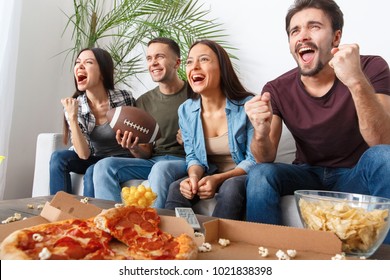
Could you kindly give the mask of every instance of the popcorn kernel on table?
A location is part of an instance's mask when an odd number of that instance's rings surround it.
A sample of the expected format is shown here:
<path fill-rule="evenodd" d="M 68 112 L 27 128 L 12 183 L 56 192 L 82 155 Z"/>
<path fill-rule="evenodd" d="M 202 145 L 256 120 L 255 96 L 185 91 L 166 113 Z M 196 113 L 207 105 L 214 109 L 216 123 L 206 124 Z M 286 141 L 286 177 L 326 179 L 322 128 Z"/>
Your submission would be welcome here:
<path fill-rule="evenodd" d="M 229 245 L 230 245 L 230 240 L 222 238 L 221 237 L 218 241 L 218 242 L 221 246 L 225 247 Z"/>
<path fill-rule="evenodd" d="M 261 245 L 258 249 L 259 255 L 261 255 L 261 257 L 267 257 L 269 254 L 269 250 L 266 248 L 262 246 Z"/>
<path fill-rule="evenodd" d="M 203 253 L 208 252 L 210 252 L 212 249 L 212 245 L 210 243 L 206 242 L 204 243 L 200 246 L 198 247 L 198 251 Z"/>

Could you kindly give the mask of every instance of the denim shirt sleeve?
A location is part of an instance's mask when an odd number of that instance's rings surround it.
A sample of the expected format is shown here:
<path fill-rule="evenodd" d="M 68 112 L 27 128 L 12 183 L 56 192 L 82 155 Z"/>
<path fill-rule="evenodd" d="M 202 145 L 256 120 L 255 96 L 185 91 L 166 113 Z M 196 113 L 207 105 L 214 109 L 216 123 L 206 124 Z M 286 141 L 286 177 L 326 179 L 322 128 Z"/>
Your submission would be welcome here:
<path fill-rule="evenodd" d="M 254 131 L 253 127 L 250 121 L 245 112 L 244 103 L 253 97 L 249 97 L 237 104 L 235 104 L 228 100 L 226 110 L 228 118 L 228 130 L 230 135 L 229 138 L 229 144 L 233 160 L 234 160 L 237 165 L 236 168 L 241 168 L 248 174 L 249 169 L 256 164 L 256 162 L 250 148 L 250 143 L 251 143 Z"/>
<path fill-rule="evenodd" d="M 249 170 L 249 169 L 256 164 L 256 162 L 250 148 L 250 144 L 252 139 L 254 130 L 252 125 L 248 118 L 247 124 L 247 128 L 246 133 L 247 131 L 246 143 L 246 147 L 244 155 L 245 155 L 245 159 L 240 162 L 237 166 L 237 167 L 242 168 L 247 174 Z"/>
<path fill-rule="evenodd" d="M 199 141 L 199 135 L 196 134 L 196 125 L 197 121 L 196 119 L 199 113 L 199 107 L 198 109 L 193 105 L 194 101 L 190 99 L 179 106 L 178 112 L 179 118 L 179 126 L 181 130 L 184 148 L 185 149 L 187 170 L 193 165 L 202 166 L 206 171 L 208 167 L 201 163 L 201 162 L 197 156 L 195 148 L 195 143 Z"/>

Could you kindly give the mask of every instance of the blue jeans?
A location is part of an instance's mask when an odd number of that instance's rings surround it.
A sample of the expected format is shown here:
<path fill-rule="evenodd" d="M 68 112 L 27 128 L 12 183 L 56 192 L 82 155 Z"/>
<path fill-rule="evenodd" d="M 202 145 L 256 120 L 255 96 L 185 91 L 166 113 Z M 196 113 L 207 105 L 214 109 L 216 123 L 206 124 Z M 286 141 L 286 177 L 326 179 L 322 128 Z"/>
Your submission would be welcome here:
<path fill-rule="evenodd" d="M 157 198 L 153 206 L 157 208 L 163 208 L 164 206 L 169 186 L 171 183 L 187 174 L 185 159 L 179 157 L 166 155 L 164 156 L 156 156 L 149 159 L 131 158 L 106 158 L 98 162 L 94 167 L 93 178 L 95 193 L 96 198 L 111 200 L 121 202 L 121 184 L 132 179 L 148 179 L 152 190 L 157 194 Z"/>
<path fill-rule="evenodd" d="M 217 202 L 214 210 L 211 216 L 222 218 L 238 220 L 242 220 L 245 214 L 245 187 L 246 175 L 243 175 L 230 178 L 224 181 L 219 188 L 215 196 Z M 167 200 L 164 208 L 173 210 L 177 207 L 192 207 L 201 200 L 197 195 L 191 200 L 185 198 L 180 191 L 180 182 L 186 178 L 186 177 L 172 183 L 169 189 Z"/>
<path fill-rule="evenodd" d="M 390 145 L 379 145 L 370 148 L 363 154 L 357 164 L 352 168 L 325 168 L 316 166 L 304 165 L 298 165 L 278 163 L 261 163 L 256 165 L 249 171 L 246 184 L 247 203 L 246 216 L 248 221 L 272 224 L 281 224 L 281 218 L 280 197 L 286 195 L 292 195 L 295 190 L 303 189 L 312 190 L 327 190 L 356 193 L 378 196 L 386 198 L 390 198 Z M 390 245 L 390 234 L 388 234 L 384 242 Z"/>
<path fill-rule="evenodd" d="M 102 157 L 91 156 L 89 159 L 85 160 L 80 159 L 75 151 L 69 150 L 60 150 L 55 152 L 51 155 L 50 164 L 50 194 L 53 195 L 60 191 L 64 191 L 69 193 L 73 193 L 72 188 L 71 181 L 70 172 L 81 174 L 85 174 L 83 178 L 84 182 L 84 189 L 93 189 L 93 182 L 92 178 L 93 168 L 94 164 L 99 161 Z M 87 195 L 90 196 L 94 195 Z"/>

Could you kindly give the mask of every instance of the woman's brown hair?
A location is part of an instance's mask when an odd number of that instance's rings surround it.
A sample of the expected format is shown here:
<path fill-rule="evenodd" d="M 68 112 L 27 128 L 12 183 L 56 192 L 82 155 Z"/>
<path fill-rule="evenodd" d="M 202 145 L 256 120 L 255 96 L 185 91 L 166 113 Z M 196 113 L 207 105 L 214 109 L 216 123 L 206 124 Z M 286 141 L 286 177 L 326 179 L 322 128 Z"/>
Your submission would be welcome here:
<path fill-rule="evenodd" d="M 216 42 L 211 40 L 204 39 L 195 42 L 191 45 L 188 54 L 194 46 L 198 44 L 202 44 L 208 46 L 217 56 L 219 62 L 219 66 L 221 75 L 221 87 L 222 91 L 229 100 L 234 100 L 238 101 L 243 99 L 249 96 L 253 96 L 254 94 L 247 91 L 240 81 L 235 71 L 232 63 L 228 54 L 224 48 Z M 187 88 L 187 93 L 189 98 L 194 99 L 200 98 L 198 94 L 194 92 L 189 85 Z"/>
<path fill-rule="evenodd" d="M 103 49 L 99 48 L 84 48 L 77 54 L 77 59 L 81 53 L 88 50 L 92 51 L 94 55 L 99 66 L 100 72 L 103 79 L 103 84 L 106 90 L 114 90 L 114 66 L 112 58 L 109 52 Z M 63 142 L 66 146 L 70 137 L 70 132 L 68 124 L 64 115 L 63 132 Z M 76 98 L 86 93 L 84 91 L 79 91 L 77 85 L 77 81 L 75 77 L 74 80 L 76 90 L 72 97 L 72 98 Z"/>

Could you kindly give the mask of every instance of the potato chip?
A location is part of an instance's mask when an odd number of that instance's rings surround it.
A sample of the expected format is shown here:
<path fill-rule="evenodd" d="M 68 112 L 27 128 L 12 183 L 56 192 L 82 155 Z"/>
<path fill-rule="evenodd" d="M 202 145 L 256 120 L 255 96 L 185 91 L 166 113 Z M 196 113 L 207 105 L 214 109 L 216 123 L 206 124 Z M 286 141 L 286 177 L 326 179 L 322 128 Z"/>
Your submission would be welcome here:
<path fill-rule="evenodd" d="M 352 207 L 346 202 L 342 201 L 337 203 L 330 201 L 322 201 L 310 202 L 300 198 L 299 203 L 300 212 L 302 218 L 309 229 L 334 232 L 340 239 L 343 243 L 343 252 L 364 252 L 371 248 L 385 228 L 389 214 L 387 209 L 383 210 L 376 209 L 372 211 L 368 211 L 362 208 Z"/>

